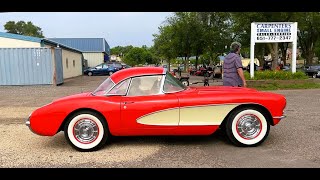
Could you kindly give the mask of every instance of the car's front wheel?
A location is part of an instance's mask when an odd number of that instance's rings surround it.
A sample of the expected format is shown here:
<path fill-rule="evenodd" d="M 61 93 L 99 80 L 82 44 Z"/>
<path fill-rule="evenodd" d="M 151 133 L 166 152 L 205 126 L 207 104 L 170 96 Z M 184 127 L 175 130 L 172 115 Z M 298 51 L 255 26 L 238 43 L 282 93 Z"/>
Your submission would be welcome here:
<path fill-rule="evenodd" d="M 226 133 L 230 141 L 234 144 L 238 146 L 256 146 L 262 143 L 267 137 L 269 133 L 270 128 L 270 124 L 267 120 L 266 116 L 258 109 L 254 108 L 242 108 L 232 112 L 227 120 L 226 125 Z"/>
<path fill-rule="evenodd" d="M 107 124 L 105 118 L 100 115 L 94 112 L 88 111 L 82 111 L 77 113 L 76 113 L 68 119 L 65 125 L 64 130 L 65 136 L 69 144 L 74 148 L 79 151 L 94 151 L 100 149 L 106 142 L 108 138 L 109 133 Z"/>
<path fill-rule="evenodd" d="M 109 75 L 110 76 L 114 73 L 111 71 L 108 73 Z"/>
<path fill-rule="evenodd" d="M 91 72 L 92 71 L 88 72 L 88 76 L 92 76 L 94 74 Z"/>

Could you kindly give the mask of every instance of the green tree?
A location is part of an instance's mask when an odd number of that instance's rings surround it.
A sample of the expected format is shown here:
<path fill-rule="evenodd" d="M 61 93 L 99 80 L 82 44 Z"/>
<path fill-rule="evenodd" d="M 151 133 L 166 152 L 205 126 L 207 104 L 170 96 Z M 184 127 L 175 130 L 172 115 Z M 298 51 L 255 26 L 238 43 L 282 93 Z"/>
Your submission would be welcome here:
<path fill-rule="evenodd" d="M 131 49 L 129 51 L 124 58 L 124 62 L 132 66 L 142 64 L 154 64 L 156 63 L 156 59 L 150 50 L 145 46 L 141 47 L 134 47 Z"/>
<path fill-rule="evenodd" d="M 131 65 L 132 66 L 140 64 L 143 64 L 147 61 L 143 58 L 145 58 L 145 54 L 144 56 L 145 51 L 144 49 L 137 47 L 132 48 L 129 52 L 128 52 L 124 58 L 124 62 L 127 64 Z"/>
<path fill-rule="evenodd" d="M 180 48 L 177 48 L 178 44 L 177 37 L 176 39 L 175 34 L 173 26 L 167 25 L 164 26 L 160 26 L 159 29 L 159 34 L 155 34 L 153 35 L 154 37 L 153 42 L 154 40 L 154 46 L 153 46 L 155 54 L 159 56 L 161 60 L 162 59 L 165 60 L 168 62 L 168 68 L 170 72 L 170 68 L 171 60 L 176 58 L 178 54 L 177 50 Z"/>
<path fill-rule="evenodd" d="M 203 38 L 205 41 L 204 45 L 205 45 L 204 51 L 205 57 L 209 58 L 210 65 L 217 63 L 217 57 L 227 51 L 226 47 L 229 47 L 232 41 L 232 31 L 231 26 L 232 28 L 231 14 L 227 12 L 202 12 L 198 14 L 200 14 L 200 18 L 202 25 L 204 29 L 204 33 Z"/>
<path fill-rule="evenodd" d="M 203 27 L 203 23 L 201 20 L 201 14 L 199 13 L 191 13 L 191 20 L 190 25 L 193 30 L 192 32 L 191 39 L 191 47 L 192 55 L 196 56 L 196 59 L 191 61 L 192 64 L 196 64 L 195 65 L 196 68 L 199 62 L 199 56 L 203 54 L 206 47 L 206 41 L 205 36 L 206 30 L 204 26 Z"/>
<path fill-rule="evenodd" d="M 152 62 L 148 64 L 157 64 L 158 65 L 159 64 L 161 59 L 160 60 L 160 55 L 156 48 L 153 46 L 151 47 L 147 50 L 151 53 L 152 57 Z"/>
<path fill-rule="evenodd" d="M 134 46 L 130 45 L 128 46 L 117 46 L 110 49 L 111 53 L 111 54 L 116 55 L 122 56 L 122 57 L 126 55 L 133 47 Z"/>
<path fill-rule="evenodd" d="M 173 16 L 168 18 L 167 20 L 168 24 L 172 27 L 172 29 L 174 36 L 172 36 L 172 41 L 175 46 L 171 47 L 174 48 L 178 55 L 184 57 L 184 62 L 185 70 L 186 72 L 189 66 L 189 58 L 191 57 L 192 51 L 192 41 L 194 34 L 194 24 L 195 12 L 176 12 Z"/>
<path fill-rule="evenodd" d="M 42 38 L 44 38 L 43 32 L 42 32 L 41 28 L 35 25 L 30 21 L 26 22 L 22 21 L 14 22 L 16 21 L 9 21 L 4 25 L 4 29 L 9 33 L 19 34 L 21 35 L 32 36 Z"/>
<path fill-rule="evenodd" d="M 237 13 L 232 13 L 233 28 L 234 34 L 234 39 L 236 40 L 240 40 L 241 43 L 246 46 L 246 45 L 250 45 L 250 41 L 251 23 L 254 22 L 285 22 L 290 21 L 294 17 L 294 13 L 292 12 L 235 12 Z M 262 45 L 257 45 L 261 47 L 262 48 L 254 48 L 257 50 L 256 54 L 260 54 L 262 56 L 268 51 L 270 52 L 273 60 L 272 64 L 272 68 L 275 69 L 277 66 L 277 64 L 279 56 L 279 49 L 282 49 L 281 52 L 284 52 L 288 46 L 287 46 L 283 44 L 279 45 L 279 43 L 267 43 L 266 46 Z"/>
<path fill-rule="evenodd" d="M 120 55 L 122 51 L 123 47 L 121 46 L 117 46 L 110 49 L 111 56 L 112 55 Z"/>
<path fill-rule="evenodd" d="M 320 64 L 320 59 L 319 61 L 320 55 L 320 41 L 317 41 L 315 49 L 315 54 L 318 58 L 318 62 L 316 63 Z"/>
<path fill-rule="evenodd" d="M 231 43 L 230 17 L 230 13 L 196 12 L 176 12 L 173 16 L 166 19 L 166 25 L 160 28 L 160 34 L 155 37 L 155 47 L 159 48 L 166 59 L 172 59 L 178 57 L 183 57 L 186 71 L 188 69 L 189 59 L 192 56 L 196 56 L 195 64 L 197 65 L 200 56 L 202 56 L 201 61 L 205 63 L 208 59 L 210 64 L 216 63 L 217 56 L 225 52 L 225 46 Z"/>
<path fill-rule="evenodd" d="M 298 22 L 298 34 L 297 32 L 298 38 L 298 42 L 301 48 L 302 52 L 302 56 L 306 58 L 306 64 L 312 64 L 312 62 L 316 48 L 317 42 L 319 41 L 320 31 L 320 12 L 298 12 L 294 14 L 294 20 Z"/>

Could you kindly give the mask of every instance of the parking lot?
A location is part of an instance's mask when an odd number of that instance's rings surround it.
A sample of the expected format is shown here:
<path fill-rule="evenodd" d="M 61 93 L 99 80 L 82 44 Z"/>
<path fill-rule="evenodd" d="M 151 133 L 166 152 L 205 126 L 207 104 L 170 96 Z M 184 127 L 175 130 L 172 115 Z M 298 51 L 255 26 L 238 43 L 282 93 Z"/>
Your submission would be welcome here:
<path fill-rule="evenodd" d="M 250 148 L 244 148 L 236 147 L 229 143 L 223 132 L 219 131 L 210 136 L 162 137 L 118 137 L 113 139 L 112 143 L 98 151 L 86 153 L 76 151 L 68 145 L 62 132 L 52 137 L 44 137 L 33 134 L 24 123 L 29 114 L 35 109 L 50 102 L 55 99 L 72 94 L 94 90 L 106 77 L 102 76 L 82 76 L 64 81 L 66 82 L 60 86 L 0 86 L 0 131 L 2 136 L 0 142 L 0 167 L 197 167 L 316 167 L 320 168 L 320 121 L 319 117 L 320 89 L 273 91 L 285 95 L 287 99 L 286 118 L 276 126 L 271 127 L 270 133 L 266 141 L 261 146 Z M 197 82 L 202 81 L 203 77 L 192 77 L 191 82 Z M 210 85 L 221 85 L 221 81 L 210 81 Z"/>

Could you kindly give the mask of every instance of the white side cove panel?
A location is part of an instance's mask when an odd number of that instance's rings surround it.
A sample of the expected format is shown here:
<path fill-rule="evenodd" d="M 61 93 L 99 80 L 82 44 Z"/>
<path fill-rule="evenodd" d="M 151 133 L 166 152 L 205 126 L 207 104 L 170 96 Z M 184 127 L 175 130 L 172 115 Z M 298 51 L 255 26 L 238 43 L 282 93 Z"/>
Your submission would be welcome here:
<path fill-rule="evenodd" d="M 178 108 L 173 108 L 152 113 L 148 114 L 137 119 L 137 123 L 148 125 L 181 125 L 185 126 L 206 125 L 220 125 L 229 112 L 239 105 L 237 104 L 228 104 L 224 105 L 218 105 L 196 106 L 188 107 Z"/>
<path fill-rule="evenodd" d="M 237 106 L 239 105 L 237 105 L 231 104 L 233 105 L 218 105 L 202 106 L 198 106 L 181 108 L 180 111 L 180 120 L 179 125 L 220 125 L 229 112 Z"/>
<path fill-rule="evenodd" d="M 177 126 L 179 122 L 179 108 L 172 108 L 174 109 L 170 109 L 159 111 L 153 112 L 155 113 L 148 114 L 137 119 L 137 121 L 139 124 L 152 125 L 162 125 L 173 126 Z"/>

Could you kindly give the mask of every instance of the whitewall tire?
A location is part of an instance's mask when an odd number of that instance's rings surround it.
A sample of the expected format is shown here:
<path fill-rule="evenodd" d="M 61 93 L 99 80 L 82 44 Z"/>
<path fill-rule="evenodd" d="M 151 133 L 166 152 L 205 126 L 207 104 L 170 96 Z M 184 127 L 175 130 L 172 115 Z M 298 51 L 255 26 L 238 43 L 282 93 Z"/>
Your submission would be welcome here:
<path fill-rule="evenodd" d="M 106 142 L 108 137 L 108 127 L 105 119 L 98 114 L 94 112 L 88 111 L 83 111 L 75 114 L 68 119 L 65 125 L 64 130 L 65 136 L 69 144 L 74 148 L 79 151 L 92 151 L 100 149 Z"/>
<path fill-rule="evenodd" d="M 232 112 L 226 124 L 226 133 L 228 137 L 231 142 L 238 146 L 256 146 L 262 143 L 267 137 L 269 133 L 270 128 L 270 124 L 267 119 L 265 115 L 259 110 L 254 108 L 242 108 Z"/>

